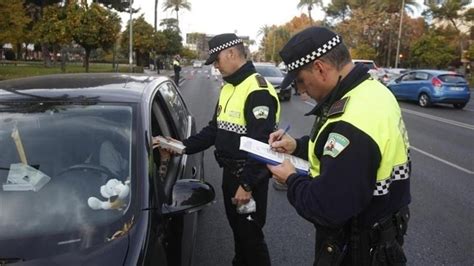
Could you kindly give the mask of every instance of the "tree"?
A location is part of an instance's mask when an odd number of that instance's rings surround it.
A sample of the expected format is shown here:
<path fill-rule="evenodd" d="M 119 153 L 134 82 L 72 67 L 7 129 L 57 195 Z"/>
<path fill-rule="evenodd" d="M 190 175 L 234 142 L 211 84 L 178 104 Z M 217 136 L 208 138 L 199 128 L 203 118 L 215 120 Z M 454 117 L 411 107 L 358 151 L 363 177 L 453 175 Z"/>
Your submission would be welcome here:
<path fill-rule="evenodd" d="M 67 14 L 66 9 L 57 5 L 50 5 L 52 6 L 45 7 L 43 11 L 43 15 L 39 21 L 35 24 L 33 28 L 33 32 L 35 35 L 35 39 L 52 47 L 53 47 L 53 54 L 57 54 L 58 50 L 65 45 L 71 43 L 72 37 L 68 27 Z M 65 71 L 65 50 L 61 53 L 63 60 L 61 66 L 64 73 Z"/>
<path fill-rule="evenodd" d="M 124 12 L 128 10 L 130 5 L 129 0 L 121 1 L 123 0 L 92 0 L 93 3 L 100 3 L 104 5 L 105 7 L 109 8 L 114 9 L 120 12 Z"/>
<path fill-rule="evenodd" d="M 439 35 L 436 32 L 432 31 L 423 36 L 413 44 L 411 52 L 411 63 L 419 67 L 433 68 L 434 67 L 439 69 L 444 68 L 456 57 L 454 54 L 454 49 L 449 46 L 448 43 L 444 37 Z"/>
<path fill-rule="evenodd" d="M 349 1 L 351 0 L 333 0 L 325 9 L 326 15 L 331 18 L 335 20 L 341 19 L 339 20 L 345 21 L 346 19 L 350 14 Z"/>
<path fill-rule="evenodd" d="M 166 29 L 177 31 L 179 32 L 178 20 L 173 18 L 166 18 L 165 20 L 164 18 L 160 24 L 160 26 L 164 26 L 165 30 Z"/>
<path fill-rule="evenodd" d="M 185 9 L 190 10 L 191 8 L 191 3 L 190 3 L 186 0 L 166 0 L 163 5 L 163 9 L 165 10 L 174 9 L 174 10 L 176 13 L 176 18 L 178 26 L 179 28 L 179 18 L 178 14 L 180 9 Z"/>
<path fill-rule="evenodd" d="M 153 26 L 149 24 L 145 21 L 144 15 L 142 15 L 133 21 L 133 45 L 135 56 L 137 59 L 137 65 L 141 66 L 145 66 L 148 62 L 149 54 L 152 50 L 155 50 L 155 32 Z M 127 23 L 127 28 L 122 34 L 121 43 L 122 53 L 127 54 L 129 50 L 129 23 Z"/>
<path fill-rule="evenodd" d="M 89 7 L 86 2 L 79 4 L 75 3 L 68 6 L 68 21 L 69 29 L 75 42 L 80 45 L 85 49 L 85 62 L 86 72 L 89 72 L 89 59 L 91 50 L 99 48 L 99 47 L 107 50 L 113 47 L 120 32 L 120 19 L 117 14 L 110 11 L 102 7 L 96 3 L 92 3 Z"/>
<path fill-rule="evenodd" d="M 0 50 L 4 43 L 11 43 L 17 47 L 17 53 L 16 58 L 19 59 L 20 57 L 20 52 L 18 49 L 26 38 L 27 34 L 26 29 L 27 24 L 32 20 L 26 15 L 23 4 L 23 0 L 4 0 L 0 2 L 0 29 L 2 29 L 0 32 Z"/>
<path fill-rule="evenodd" d="M 464 49 L 463 40 L 463 35 L 467 33 L 468 27 L 463 31 L 462 25 L 467 25 L 469 21 L 469 23 L 472 28 L 473 24 L 471 18 L 472 11 L 465 9 L 470 4 L 469 1 L 457 0 L 445 0 L 443 4 L 439 6 L 434 4 L 430 4 L 428 10 L 423 13 L 427 16 L 444 21 L 448 21 L 456 30 L 460 36 L 459 46 L 460 48 L 460 53 L 461 57 Z"/>
<path fill-rule="evenodd" d="M 350 48 L 351 57 L 353 58 L 368 59 L 375 60 L 377 55 L 377 54 L 374 48 L 370 45 L 366 43 L 360 43 L 358 46 L 351 49 Z"/>
<path fill-rule="evenodd" d="M 47 6 L 64 2 L 64 0 L 25 0 L 25 5 L 27 9 L 30 14 L 30 18 L 32 19 L 33 24 L 40 20 L 43 15 L 43 9 Z M 50 63 L 49 51 L 46 43 L 41 43 L 41 49 L 44 61 L 44 65 L 46 66 L 50 66 L 51 62 Z M 65 0 L 66 4 L 70 1 L 73 1 L 71 0 Z"/>
<path fill-rule="evenodd" d="M 300 1 L 297 6 L 299 9 L 302 8 L 306 7 L 308 10 L 308 16 L 310 21 L 310 25 L 313 25 L 313 21 L 311 13 L 313 6 L 323 6 L 322 0 L 300 0 Z"/>

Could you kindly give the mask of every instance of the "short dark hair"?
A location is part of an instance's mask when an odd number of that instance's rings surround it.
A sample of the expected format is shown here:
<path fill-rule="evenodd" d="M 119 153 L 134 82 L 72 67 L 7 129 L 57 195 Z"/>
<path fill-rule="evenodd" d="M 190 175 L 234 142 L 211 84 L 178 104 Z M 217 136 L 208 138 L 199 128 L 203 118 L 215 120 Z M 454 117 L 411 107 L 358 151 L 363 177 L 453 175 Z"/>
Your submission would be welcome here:
<path fill-rule="evenodd" d="M 343 42 L 339 44 L 332 49 L 326 54 L 319 59 L 325 62 L 326 62 L 335 66 L 337 70 L 341 70 L 344 66 L 352 61 L 349 51 Z"/>
<path fill-rule="evenodd" d="M 242 44 L 244 43 L 239 43 L 241 44 L 238 44 L 234 46 L 238 52 L 243 58 L 247 58 L 246 50 L 244 45 Z"/>

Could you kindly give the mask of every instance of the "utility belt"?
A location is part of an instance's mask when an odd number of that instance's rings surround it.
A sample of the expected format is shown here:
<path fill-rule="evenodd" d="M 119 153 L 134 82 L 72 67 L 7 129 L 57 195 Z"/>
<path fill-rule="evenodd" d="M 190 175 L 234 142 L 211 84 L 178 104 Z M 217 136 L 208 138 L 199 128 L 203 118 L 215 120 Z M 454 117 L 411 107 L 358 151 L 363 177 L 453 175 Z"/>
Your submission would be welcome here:
<path fill-rule="evenodd" d="M 406 257 L 402 248 L 404 235 L 406 234 L 409 217 L 409 211 L 408 207 L 404 207 L 394 214 L 381 220 L 373 225 L 370 229 L 361 230 L 357 223 L 357 219 L 353 218 L 347 228 L 341 229 L 330 235 L 325 239 L 316 254 L 315 266 L 340 265 L 344 260 L 344 264 L 348 262 L 353 265 L 387 266 L 398 265 L 405 265 L 407 261 Z M 350 254 L 350 258 L 345 257 Z"/>
<path fill-rule="evenodd" d="M 233 175 L 239 178 L 240 178 L 243 172 L 244 167 L 247 160 L 245 159 L 237 159 L 224 156 L 216 150 L 214 150 L 214 155 L 216 160 L 218 164 L 221 168 L 225 168 L 230 171 Z"/>

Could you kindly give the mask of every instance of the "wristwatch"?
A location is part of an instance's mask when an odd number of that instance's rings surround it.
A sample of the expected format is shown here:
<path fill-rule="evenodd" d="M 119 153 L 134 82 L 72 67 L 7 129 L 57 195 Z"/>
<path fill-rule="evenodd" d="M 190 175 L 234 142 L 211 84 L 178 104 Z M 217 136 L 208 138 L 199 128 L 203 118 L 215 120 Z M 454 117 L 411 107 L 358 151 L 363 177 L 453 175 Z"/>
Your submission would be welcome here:
<path fill-rule="evenodd" d="M 251 186 L 250 185 L 246 183 L 242 183 L 241 186 L 246 192 L 251 192 L 252 190 Z"/>

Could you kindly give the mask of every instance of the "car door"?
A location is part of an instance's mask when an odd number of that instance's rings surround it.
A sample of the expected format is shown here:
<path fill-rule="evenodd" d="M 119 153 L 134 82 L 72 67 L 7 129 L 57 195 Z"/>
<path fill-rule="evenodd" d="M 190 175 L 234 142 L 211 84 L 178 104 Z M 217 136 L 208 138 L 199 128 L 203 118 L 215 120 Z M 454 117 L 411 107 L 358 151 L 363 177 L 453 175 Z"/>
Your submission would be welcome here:
<path fill-rule="evenodd" d="M 153 136 L 160 135 L 175 138 L 173 139 L 182 140 L 195 132 L 195 124 L 181 96 L 173 83 L 168 81 L 160 84 L 152 102 L 150 121 Z M 156 212 L 154 217 L 161 217 L 156 220 L 161 222 L 155 226 L 160 228 L 155 240 L 158 245 L 164 248 L 167 260 L 169 265 L 190 265 L 193 257 L 193 250 L 196 232 L 197 217 L 198 213 L 168 216 L 164 217 L 160 212 Z M 163 159 L 158 148 L 153 151 L 154 174 L 153 187 L 155 202 L 162 204 L 169 204 L 172 198 L 173 189 L 178 180 L 183 179 L 194 179 L 202 177 L 202 154 L 188 155 L 179 155 L 173 156 L 167 161 Z"/>
<path fill-rule="evenodd" d="M 414 85 L 414 72 L 410 72 L 401 76 L 397 81 L 394 87 L 395 87 L 393 91 L 397 98 L 408 99 L 410 94 L 411 89 Z"/>

